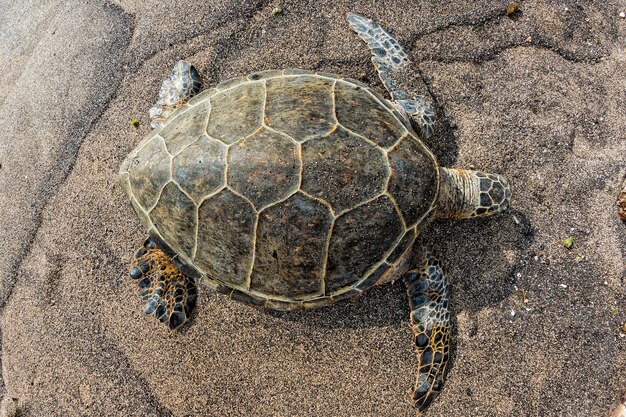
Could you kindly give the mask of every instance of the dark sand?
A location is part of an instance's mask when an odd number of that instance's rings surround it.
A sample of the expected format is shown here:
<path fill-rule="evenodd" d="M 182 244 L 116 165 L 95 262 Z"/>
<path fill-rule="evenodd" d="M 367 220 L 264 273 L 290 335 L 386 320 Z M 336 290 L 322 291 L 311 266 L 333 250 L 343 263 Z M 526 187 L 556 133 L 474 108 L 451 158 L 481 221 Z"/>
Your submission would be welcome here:
<path fill-rule="evenodd" d="M 626 20 L 618 16 L 626 7 L 624 1 L 524 1 L 514 19 L 504 16 L 505 1 L 302 1 L 258 2 L 189 0 L 159 6 L 146 0 L 29 2 L 0 1 L 0 287 L 3 415 L 44 416 L 268 416 L 415 416 L 407 397 L 416 369 L 407 315 L 408 305 L 400 283 L 376 288 L 360 299 L 316 311 L 282 314 L 260 310 L 203 290 L 194 324 L 174 334 L 143 314 L 135 285 L 127 277 L 128 262 L 145 235 L 115 177 L 122 159 L 150 129 L 147 115 L 162 81 L 178 58 L 194 62 L 209 85 L 229 77 L 263 69 L 297 66 L 352 76 L 365 72 L 371 85 L 380 88 L 366 48 L 343 21 L 347 10 L 360 12 L 391 28 L 421 71 L 411 88 L 435 104 L 440 121 L 435 137 L 427 142 L 444 165 L 469 167 L 507 174 L 514 187 L 513 211 L 498 218 L 433 224 L 423 237 L 442 251 L 452 285 L 454 331 L 451 370 L 443 393 L 427 412 L 429 416 L 604 416 L 626 385 L 626 225 L 617 218 L 615 202 L 626 167 Z M 575 242 L 569 251 L 559 243 L 570 234 Z M 280 16 L 270 14 L 277 4 L 284 10 Z M 518 291 L 524 290 L 529 303 L 522 304 Z M 135 117 L 141 122 L 137 130 L 128 123 Z"/>

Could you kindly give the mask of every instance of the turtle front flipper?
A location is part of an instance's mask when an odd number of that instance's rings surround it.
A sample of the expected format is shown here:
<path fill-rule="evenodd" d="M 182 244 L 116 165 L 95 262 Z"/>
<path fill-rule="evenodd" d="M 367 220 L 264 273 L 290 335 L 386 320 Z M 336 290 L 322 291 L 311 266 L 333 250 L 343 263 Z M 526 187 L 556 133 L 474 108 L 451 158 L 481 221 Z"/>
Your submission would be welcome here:
<path fill-rule="evenodd" d="M 171 258 L 158 248 L 149 237 L 135 255 L 134 265 L 129 272 L 132 279 L 137 280 L 141 290 L 140 294 L 145 302 L 144 313 L 154 316 L 171 329 L 175 329 L 190 319 L 191 315 L 196 303 L 196 288 L 194 280 L 177 269 L 173 264 Z"/>
<path fill-rule="evenodd" d="M 159 97 L 154 107 L 150 109 L 149 114 L 152 119 L 151 126 L 154 128 L 160 126 L 173 110 L 186 103 L 189 99 L 200 91 L 202 84 L 202 80 L 198 72 L 194 66 L 187 62 L 181 60 L 176 63 L 169 76 L 163 82 L 159 93 Z"/>
<path fill-rule="evenodd" d="M 448 290 L 447 280 L 440 262 L 432 250 L 426 250 L 423 260 L 419 263 L 418 267 L 408 272 L 403 279 L 409 300 L 411 328 L 414 335 L 413 339 L 417 349 L 418 363 L 418 369 L 416 381 L 412 395 L 412 399 L 416 408 L 421 411 L 425 409 L 440 392 L 444 382 L 449 356 L 450 320 Z"/>
<path fill-rule="evenodd" d="M 354 13 L 348 13 L 347 20 L 352 28 L 368 45 L 372 52 L 372 61 L 384 86 L 389 92 L 395 105 L 401 110 L 409 115 L 414 126 L 423 138 L 428 138 L 433 134 L 436 118 L 433 108 L 428 104 L 422 96 L 411 97 L 397 85 L 406 85 L 413 76 L 410 72 L 410 62 L 407 55 L 398 42 L 375 21 Z"/>

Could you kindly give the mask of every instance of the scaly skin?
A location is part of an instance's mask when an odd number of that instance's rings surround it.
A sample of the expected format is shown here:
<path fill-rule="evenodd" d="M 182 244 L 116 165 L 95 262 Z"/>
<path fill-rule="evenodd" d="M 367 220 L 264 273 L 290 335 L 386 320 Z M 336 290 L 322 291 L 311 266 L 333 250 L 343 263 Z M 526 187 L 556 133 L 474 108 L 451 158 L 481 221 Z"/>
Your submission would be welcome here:
<path fill-rule="evenodd" d="M 173 330 L 189 320 L 196 303 L 196 289 L 194 280 L 178 270 L 172 263 L 171 259 L 164 252 L 157 248 L 152 239 L 147 239 L 143 247 L 136 253 L 134 262 L 130 272 L 131 278 L 138 281 L 142 298 L 146 303 L 144 307 L 144 313 L 155 316 L 159 320 Z"/>
<path fill-rule="evenodd" d="M 449 358 L 450 319 L 448 289 L 446 276 L 438 259 L 432 250 L 427 250 L 422 262 L 414 269 L 408 272 L 403 279 L 409 299 L 411 327 L 414 335 L 413 340 L 417 348 L 418 364 L 417 378 L 411 398 L 419 411 L 423 411 L 440 392 L 444 382 Z"/>
<path fill-rule="evenodd" d="M 407 55 L 397 41 L 376 22 L 355 13 L 348 13 L 347 20 L 351 27 L 368 46 L 372 52 L 372 61 L 383 84 L 391 96 L 393 104 L 400 110 L 409 116 L 413 126 L 423 139 L 430 137 L 433 133 L 436 121 L 435 112 L 422 96 L 410 96 L 398 86 L 406 83 L 411 76 L 410 72 L 411 64 Z"/>
<path fill-rule="evenodd" d="M 440 168 L 440 184 L 438 202 L 438 218 L 452 218 L 457 219 L 488 216 L 505 211 L 509 207 L 511 200 L 511 192 L 508 181 L 505 177 L 497 174 L 490 174 L 479 171 L 445 168 Z"/>
<path fill-rule="evenodd" d="M 160 126 L 174 110 L 182 106 L 193 96 L 199 92 L 202 85 L 202 80 L 199 74 L 193 65 L 181 60 L 174 67 L 171 72 L 170 76 L 163 81 L 159 94 L 159 98 L 154 107 L 150 108 L 151 126 L 154 128 Z"/>

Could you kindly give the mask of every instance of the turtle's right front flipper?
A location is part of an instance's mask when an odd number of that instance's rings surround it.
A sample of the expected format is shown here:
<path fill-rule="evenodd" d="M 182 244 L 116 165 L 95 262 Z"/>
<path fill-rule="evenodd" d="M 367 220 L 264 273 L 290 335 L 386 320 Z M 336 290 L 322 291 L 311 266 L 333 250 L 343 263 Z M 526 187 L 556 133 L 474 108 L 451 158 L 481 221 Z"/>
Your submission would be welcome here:
<path fill-rule="evenodd" d="M 134 267 L 131 268 L 130 275 L 132 279 L 137 280 L 141 290 L 140 294 L 145 302 L 144 313 L 155 316 L 161 322 L 165 324 L 171 329 L 175 329 L 190 319 L 191 315 L 196 303 L 196 289 L 194 280 L 177 269 L 173 264 L 171 259 L 164 252 L 157 248 L 153 241 L 149 237 L 144 244 L 143 248 L 139 249 L 135 256 Z"/>
<path fill-rule="evenodd" d="M 412 399 L 416 408 L 421 411 L 425 409 L 440 392 L 444 382 L 449 356 L 449 324 L 450 318 L 447 280 L 441 265 L 432 251 L 428 250 L 418 267 L 408 272 L 403 279 L 409 299 L 411 327 L 414 335 L 413 339 L 417 349 L 418 363 L 418 371 L 416 381 L 412 395 Z"/>

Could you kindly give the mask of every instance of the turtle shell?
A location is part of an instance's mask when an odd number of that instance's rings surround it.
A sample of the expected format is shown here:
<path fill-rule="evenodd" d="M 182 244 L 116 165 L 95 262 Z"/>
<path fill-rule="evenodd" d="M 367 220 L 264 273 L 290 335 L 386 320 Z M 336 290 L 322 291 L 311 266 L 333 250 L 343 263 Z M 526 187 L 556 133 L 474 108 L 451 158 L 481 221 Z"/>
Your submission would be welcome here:
<path fill-rule="evenodd" d="M 373 90 L 358 81 L 300 70 L 265 71 L 225 82 L 194 97 L 138 145 L 123 162 L 119 177 L 140 220 L 157 243 L 184 272 L 239 300 L 281 309 L 313 307 L 360 294 L 376 283 L 391 280 L 405 270 L 420 223 L 433 208 L 439 182 L 438 164 L 404 118 Z"/>

